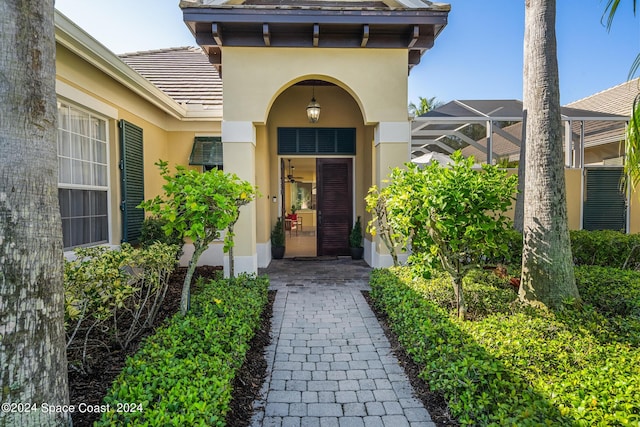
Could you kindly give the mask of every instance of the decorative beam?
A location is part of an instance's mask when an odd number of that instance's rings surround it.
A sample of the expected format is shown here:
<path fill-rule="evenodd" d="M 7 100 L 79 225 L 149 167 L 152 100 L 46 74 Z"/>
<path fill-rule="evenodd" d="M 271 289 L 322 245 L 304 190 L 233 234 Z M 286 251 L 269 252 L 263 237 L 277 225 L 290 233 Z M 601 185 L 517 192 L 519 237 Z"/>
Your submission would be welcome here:
<path fill-rule="evenodd" d="M 409 66 L 411 66 L 418 65 L 420 62 L 422 54 L 421 50 L 410 49 L 412 50 L 409 50 Z"/>
<path fill-rule="evenodd" d="M 361 44 L 361 47 L 366 47 L 367 44 L 369 39 L 370 34 L 369 25 L 367 24 L 366 23 L 363 27 L 363 32 Z"/>
<path fill-rule="evenodd" d="M 266 46 L 270 46 L 271 44 L 270 36 L 269 25 L 268 23 L 264 23 L 262 29 L 263 33 L 263 37 L 265 45 Z"/>
<path fill-rule="evenodd" d="M 218 46 L 222 46 L 223 44 L 221 32 L 221 25 L 220 27 L 218 23 L 212 23 L 212 30 L 211 30 L 213 38 Z"/>
<path fill-rule="evenodd" d="M 408 48 L 412 48 L 418 41 L 420 34 L 419 27 L 418 25 L 414 25 L 412 35 L 408 45 Z"/>
<path fill-rule="evenodd" d="M 319 23 L 318 25 L 317 23 L 313 25 L 313 47 L 318 47 L 319 43 Z"/>

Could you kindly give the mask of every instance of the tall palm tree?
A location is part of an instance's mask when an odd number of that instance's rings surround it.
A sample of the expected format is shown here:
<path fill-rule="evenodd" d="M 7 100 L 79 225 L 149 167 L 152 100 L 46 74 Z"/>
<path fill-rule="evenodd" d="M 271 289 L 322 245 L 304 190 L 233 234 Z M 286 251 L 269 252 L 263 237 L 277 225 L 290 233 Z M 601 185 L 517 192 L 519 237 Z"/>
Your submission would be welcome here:
<path fill-rule="evenodd" d="M 625 140 L 625 154 L 624 177 L 626 185 L 631 185 L 632 188 L 637 188 L 640 183 L 640 94 L 635 99 L 631 111 L 629 124 L 626 131 Z M 620 0 L 608 0 L 603 17 L 607 16 L 607 21 L 606 25 L 608 32 L 612 27 L 614 19 L 620 4 Z M 630 79 L 634 77 L 640 68 L 640 52 L 632 64 L 628 77 Z M 634 16 L 637 11 L 637 4 L 636 0 L 631 0 Z"/>
<path fill-rule="evenodd" d="M 427 98 L 423 97 L 418 97 L 418 105 L 412 102 L 409 105 L 409 113 L 415 117 L 420 116 L 430 111 L 439 107 L 444 104 L 442 102 L 437 100 L 436 97 Z"/>
<path fill-rule="evenodd" d="M 526 119 L 526 134 L 524 199 L 522 280 L 519 292 L 520 299 L 536 305 L 540 304 L 559 309 L 567 298 L 580 299 L 575 280 L 569 237 L 564 168 L 562 150 L 562 134 L 555 27 L 556 0 L 525 0 L 525 20 L 523 94 L 523 112 Z"/>
<path fill-rule="evenodd" d="M 66 426 L 70 424 L 69 413 L 42 410 L 42 404 L 69 405 L 64 325 L 63 262 L 62 231 L 58 199 L 58 165 L 56 135 L 57 114 L 55 84 L 54 0 L 0 0 L 0 46 L 4 52 L 0 56 L 0 183 L 0 367 L 0 402 L 4 405 L 0 415 L 0 426 Z M 5 410 L 4 404 L 38 404 L 37 408 L 27 407 L 19 411 Z"/>

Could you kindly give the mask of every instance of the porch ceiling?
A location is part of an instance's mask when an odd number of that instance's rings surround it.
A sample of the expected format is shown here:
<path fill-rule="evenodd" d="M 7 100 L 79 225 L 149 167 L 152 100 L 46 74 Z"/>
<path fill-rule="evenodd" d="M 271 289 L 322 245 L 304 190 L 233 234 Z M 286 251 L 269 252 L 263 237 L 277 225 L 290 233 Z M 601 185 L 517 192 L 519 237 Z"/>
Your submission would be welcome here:
<path fill-rule="evenodd" d="M 419 63 L 422 54 L 433 46 L 436 38 L 447 24 L 449 5 L 418 2 L 412 3 L 420 3 L 424 7 L 401 7 L 391 8 L 384 2 L 358 2 L 352 1 L 312 2 L 220 2 L 182 1 L 183 19 L 198 43 L 209 56 L 210 62 L 218 67 L 222 65 L 221 46 L 263 47 L 376 48 L 408 48 L 408 64 L 410 68 Z M 373 3 L 384 5 L 377 8 Z"/>

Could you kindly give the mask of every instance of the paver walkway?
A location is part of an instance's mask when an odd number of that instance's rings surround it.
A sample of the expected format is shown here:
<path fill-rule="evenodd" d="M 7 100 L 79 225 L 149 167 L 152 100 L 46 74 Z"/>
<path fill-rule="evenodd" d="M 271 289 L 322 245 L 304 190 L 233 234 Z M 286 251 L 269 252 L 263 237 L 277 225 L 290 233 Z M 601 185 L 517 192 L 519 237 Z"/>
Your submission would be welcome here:
<path fill-rule="evenodd" d="M 310 261 L 274 260 L 268 269 L 260 272 L 269 275 L 272 289 L 277 290 L 272 322 L 272 342 L 267 351 L 268 376 L 262 391 L 263 400 L 255 403 L 256 412 L 251 426 L 290 426 L 347 427 L 353 426 L 434 427 L 429 414 L 418 399 L 414 399 L 412 387 L 391 351 L 388 340 L 361 293 L 368 288 L 369 269 L 364 262 L 340 259 L 335 261 Z"/>

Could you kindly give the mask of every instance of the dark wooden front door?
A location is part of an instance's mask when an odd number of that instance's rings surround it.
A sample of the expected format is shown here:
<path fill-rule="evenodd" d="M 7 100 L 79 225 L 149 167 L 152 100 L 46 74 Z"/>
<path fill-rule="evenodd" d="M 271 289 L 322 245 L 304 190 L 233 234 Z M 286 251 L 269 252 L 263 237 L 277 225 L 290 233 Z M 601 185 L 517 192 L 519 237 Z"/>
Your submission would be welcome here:
<path fill-rule="evenodd" d="M 333 159 L 327 158 L 318 158 L 316 163 L 317 179 L 317 201 L 318 205 L 317 232 L 317 256 L 330 255 L 349 255 L 349 234 L 353 219 L 352 159 L 348 158 Z"/>

